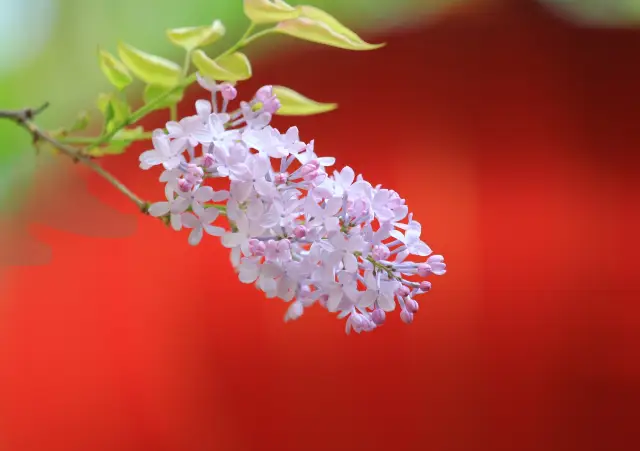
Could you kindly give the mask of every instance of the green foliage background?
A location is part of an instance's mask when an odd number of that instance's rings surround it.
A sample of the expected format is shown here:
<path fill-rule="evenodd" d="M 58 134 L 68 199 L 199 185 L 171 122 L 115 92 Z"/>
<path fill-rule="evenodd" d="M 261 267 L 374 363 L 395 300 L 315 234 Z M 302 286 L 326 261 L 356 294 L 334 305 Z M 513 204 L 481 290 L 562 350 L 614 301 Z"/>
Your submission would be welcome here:
<path fill-rule="evenodd" d="M 64 0 L 0 0 L 0 38 L 4 49 L 0 54 L 0 108 L 8 109 L 39 106 L 45 101 L 51 102 L 50 110 L 38 119 L 43 128 L 69 126 L 79 110 L 93 110 L 97 94 L 112 89 L 98 68 L 97 57 L 98 45 L 114 53 L 119 39 L 146 51 L 179 61 L 183 58 L 183 50 L 169 43 L 165 35 L 165 29 L 184 26 L 207 25 L 217 18 L 223 21 L 227 29 L 227 35 L 219 44 L 222 48 L 237 39 L 248 23 L 242 11 L 242 0 Z M 290 0 L 291 5 L 306 3 L 322 8 L 365 37 L 373 30 L 403 26 L 417 20 L 428 19 L 429 15 L 455 4 L 470 0 Z M 8 121 L 0 121 L 0 212 L 19 206 L 20 195 L 29 184 L 35 167 L 35 155 L 30 145 L 30 138 L 25 132 Z M 640 17 L 640 0 L 539 0 L 568 18 L 590 24 L 634 24 Z M 283 50 L 281 46 L 257 53 L 257 57 Z M 268 40 L 258 43 L 257 47 L 268 46 Z"/>

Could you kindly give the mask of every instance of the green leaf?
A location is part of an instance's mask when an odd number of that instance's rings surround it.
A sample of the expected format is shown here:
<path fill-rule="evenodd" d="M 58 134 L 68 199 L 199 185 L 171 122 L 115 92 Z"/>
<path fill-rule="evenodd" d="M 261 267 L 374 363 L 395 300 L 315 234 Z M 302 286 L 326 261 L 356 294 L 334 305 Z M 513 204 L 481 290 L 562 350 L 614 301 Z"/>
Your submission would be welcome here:
<path fill-rule="evenodd" d="M 126 128 L 119 130 L 108 144 L 100 147 L 88 150 L 86 154 L 95 157 L 101 157 L 109 155 L 116 155 L 124 153 L 127 148 L 133 141 L 145 139 L 147 136 L 142 126 L 136 126 L 138 127 L 126 129 Z"/>
<path fill-rule="evenodd" d="M 177 64 L 171 61 L 158 56 L 149 54 L 124 43 L 119 43 L 118 48 L 118 52 L 120 57 L 124 63 L 134 74 L 138 78 L 146 83 L 168 87 L 173 87 L 179 83 L 181 75 L 181 67 Z"/>
<path fill-rule="evenodd" d="M 243 53 L 237 52 L 220 57 L 215 60 L 210 59 L 202 50 L 196 50 L 192 55 L 192 60 L 194 64 L 198 69 L 201 74 L 214 80 L 225 81 L 239 81 L 249 79 L 252 74 L 252 70 L 251 65 L 247 57 Z"/>
<path fill-rule="evenodd" d="M 177 90 L 174 88 L 170 88 L 154 85 L 147 85 L 144 91 L 143 98 L 146 105 L 156 101 L 157 98 L 167 93 L 167 91 L 172 91 L 165 98 L 154 105 L 154 109 L 162 109 L 170 107 L 177 104 L 182 100 L 184 93 L 184 89 Z"/>
<path fill-rule="evenodd" d="M 85 130 L 88 127 L 90 120 L 89 114 L 85 111 L 81 111 L 73 124 L 68 130 L 68 132 L 73 132 Z"/>
<path fill-rule="evenodd" d="M 188 51 L 214 43 L 224 35 L 226 31 L 224 26 L 221 21 L 216 20 L 209 26 L 186 27 L 167 30 L 167 36 L 173 43 L 187 50 Z"/>
<path fill-rule="evenodd" d="M 143 139 L 147 136 L 142 126 L 138 126 L 134 128 L 124 128 L 118 131 L 113 137 L 113 141 L 124 141 L 130 143 L 134 141 Z"/>
<path fill-rule="evenodd" d="M 300 14 L 299 18 L 283 21 L 276 26 L 274 31 L 308 41 L 344 49 L 360 51 L 378 49 L 386 44 L 370 44 L 363 40 L 354 32 L 346 27 L 331 15 L 317 8 L 305 5 L 297 7 Z"/>
<path fill-rule="evenodd" d="M 118 90 L 122 90 L 130 84 L 133 80 L 133 79 L 126 66 L 110 53 L 100 49 L 99 52 L 99 64 L 102 71 L 113 86 L 114 85 Z"/>
<path fill-rule="evenodd" d="M 128 118 L 131 113 L 130 106 L 123 100 L 112 94 L 100 94 L 97 103 L 99 110 L 103 113 L 104 119 L 103 129 L 108 133 L 117 127 L 122 125 Z"/>
<path fill-rule="evenodd" d="M 281 106 L 275 114 L 282 115 L 301 116 L 312 115 L 331 111 L 336 109 L 338 105 L 335 103 L 321 103 L 308 98 L 297 92 L 289 88 L 282 86 L 273 86 L 273 92 L 279 101 Z"/>
<path fill-rule="evenodd" d="M 85 151 L 86 155 L 94 157 L 101 157 L 109 155 L 116 155 L 124 153 L 126 149 L 130 142 L 126 141 L 112 141 L 107 145 L 95 148 Z"/>
<path fill-rule="evenodd" d="M 244 10 L 245 14 L 253 23 L 257 24 L 274 23 L 295 18 L 299 16 L 300 12 L 295 8 L 289 5 L 282 0 L 244 0 Z"/>

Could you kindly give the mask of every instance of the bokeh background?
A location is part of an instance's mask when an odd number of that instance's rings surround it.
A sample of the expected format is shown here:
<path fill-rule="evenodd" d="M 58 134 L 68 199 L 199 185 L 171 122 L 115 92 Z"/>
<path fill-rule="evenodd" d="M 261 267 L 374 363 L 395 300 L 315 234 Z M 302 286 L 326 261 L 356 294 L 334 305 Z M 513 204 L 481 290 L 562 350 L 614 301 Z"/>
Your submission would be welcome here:
<path fill-rule="evenodd" d="M 285 306 L 236 281 L 225 250 L 213 239 L 192 249 L 184 236 L 140 215 L 103 180 L 61 158 L 34 154 L 25 132 L 0 121 L 0 447 L 4 451 L 57 450 L 462 450 L 634 450 L 639 448 L 640 321 L 638 267 L 640 216 L 639 151 L 640 1 L 631 0 L 391 0 L 307 1 L 330 12 L 372 42 L 388 42 L 383 50 L 355 53 L 272 37 L 247 51 L 254 62 L 254 79 L 239 86 L 246 96 L 265 83 L 284 84 L 320 101 L 339 101 L 338 111 L 314 117 L 276 119 L 279 129 L 297 123 L 305 141 L 315 138 L 317 150 L 402 193 L 422 223 L 426 241 L 448 260 L 449 273 L 436 280 L 413 325 L 405 327 L 395 315 L 382 329 L 365 336 L 344 336 L 343 324 L 322 310 L 312 309 L 298 322 L 283 324 Z M 246 26 L 240 1 L 48 0 L 0 0 L 0 109 L 53 104 L 38 122 L 49 129 L 69 124 L 80 109 L 92 109 L 97 92 L 109 89 L 96 64 L 96 46 L 113 50 L 118 39 L 168 57 L 181 58 L 164 38 L 165 28 L 209 23 L 216 16 L 227 24 L 230 43 Z M 163 192 L 154 175 L 137 169 L 137 157 L 149 143 L 132 146 L 126 155 L 106 159 L 103 164 L 146 199 L 160 199 Z M 190 115 L 193 101 L 205 93 L 194 87 L 179 110 Z M 167 120 L 166 112 L 155 113 L 142 123 L 150 130 Z"/>

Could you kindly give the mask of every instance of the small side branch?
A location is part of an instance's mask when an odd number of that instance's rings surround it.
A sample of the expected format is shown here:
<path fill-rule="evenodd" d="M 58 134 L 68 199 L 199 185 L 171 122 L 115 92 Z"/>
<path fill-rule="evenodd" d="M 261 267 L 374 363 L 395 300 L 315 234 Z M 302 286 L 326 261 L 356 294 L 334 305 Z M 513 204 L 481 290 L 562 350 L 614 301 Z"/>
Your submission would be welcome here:
<path fill-rule="evenodd" d="M 33 139 L 34 145 L 41 141 L 46 142 L 62 153 L 70 158 L 77 163 L 82 163 L 101 176 L 132 201 L 143 213 L 148 214 L 148 203 L 144 201 L 130 190 L 112 175 L 95 162 L 89 157 L 83 154 L 81 150 L 67 145 L 57 140 L 44 131 L 37 127 L 33 121 L 35 117 L 44 111 L 50 105 L 46 103 L 37 108 L 27 108 L 19 110 L 0 110 L 0 118 L 11 120 L 22 127 L 29 132 Z"/>

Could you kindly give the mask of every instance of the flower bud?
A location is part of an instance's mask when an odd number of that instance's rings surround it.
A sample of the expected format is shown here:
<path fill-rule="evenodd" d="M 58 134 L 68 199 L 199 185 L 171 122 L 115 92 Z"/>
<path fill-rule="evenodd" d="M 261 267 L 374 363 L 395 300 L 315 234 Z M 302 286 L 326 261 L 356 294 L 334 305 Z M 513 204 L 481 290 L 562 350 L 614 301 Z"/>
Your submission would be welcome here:
<path fill-rule="evenodd" d="M 278 256 L 278 243 L 274 240 L 268 240 L 266 244 L 265 245 L 265 256 L 267 260 L 277 260 Z"/>
<path fill-rule="evenodd" d="M 196 176 L 203 177 L 204 173 L 203 169 L 197 165 L 192 163 L 188 163 L 190 164 L 187 164 L 187 172 Z"/>
<path fill-rule="evenodd" d="M 411 324 L 413 321 L 413 314 L 406 310 L 407 309 L 402 309 L 400 316 L 401 320 L 406 324 Z"/>
<path fill-rule="evenodd" d="M 219 85 L 218 90 L 221 94 L 224 100 L 230 101 L 235 99 L 237 95 L 237 91 L 235 87 L 234 87 L 229 83 L 221 83 L 223 84 Z"/>
<path fill-rule="evenodd" d="M 307 234 L 307 230 L 305 226 L 301 225 L 299 225 L 295 227 L 293 231 L 294 236 L 299 239 L 303 239 L 306 235 Z"/>
<path fill-rule="evenodd" d="M 273 89 L 271 85 L 266 85 L 258 89 L 258 90 L 255 95 L 256 100 L 260 102 L 264 103 L 273 97 Z"/>
<path fill-rule="evenodd" d="M 419 310 L 419 306 L 418 302 L 411 298 L 407 298 L 405 301 L 405 307 L 410 314 L 415 314 Z"/>
<path fill-rule="evenodd" d="M 410 288 L 405 285 L 401 285 L 395 292 L 395 294 L 399 297 L 403 298 L 410 295 Z"/>
<path fill-rule="evenodd" d="M 303 177 L 318 169 L 318 168 L 313 165 L 309 163 L 306 163 L 299 169 L 298 173 Z"/>
<path fill-rule="evenodd" d="M 277 184 L 282 184 L 286 183 L 288 176 L 289 175 L 285 172 L 283 173 L 279 173 L 275 174 L 274 181 Z"/>
<path fill-rule="evenodd" d="M 290 241 L 287 239 L 283 239 L 277 242 L 277 246 L 278 252 L 286 252 L 290 250 Z"/>
<path fill-rule="evenodd" d="M 375 329 L 377 326 L 373 321 L 365 317 L 364 322 L 364 324 L 362 328 L 364 332 L 369 332 Z"/>
<path fill-rule="evenodd" d="M 426 292 L 430 291 L 432 286 L 431 282 L 427 281 L 423 281 L 421 282 L 420 283 L 420 290 L 424 292 Z"/>
<path fill-rule="evenodd" d="M 215 159 L 213 155 L 208 153 L 204 156 L 203 166 L 206 168 L 208 168 L 212 167 L 215 161 Z"/>
<path fill-rule="evenodd" d="M 365 324 L 366 318 L 362 315 L 358 313 L 352 313 L 350 317 L 351 322 L 354 329 L 357 331 L 362 328 Z"/>
<path fill-rule="evenodd" d="M 183 192 L 190 192 L 193 186 L 189 181 L 183 178 L 182 178 L 178 180 L 178 188 Z"/>
<path fill-rule="evenodd" d="M 390 251 L 386 245 L 382 244 L 378 244 L 373 247 L 372 253 L 372 257 L 377 261 L 382 260 L 386 260 L 390 255 Z"/>
<path fill-rule="evenodd" d="M 386 314 L 383 309 L 376 308 L 372 313 L 372 318 L 373 322 L 377 325 L 381 325 L 384 324 L 386 318 Z"/>
<path fill-rule="evenodd" d="M 436 275 L 442 275 L 446 273 L 446 265 L 444 262 L 444 257 L 441 255 L 433 255 L 426 259 L 431 268 L 431 272 Z"/>
<path fill-rule="evenodd" d="M 264 255 L 266 246 L 265 243 L 259 240 L 255 239 L 251 239 L 249 242 L 249 250 L 253 256 L 260 256 Z"/>
<path fill-rule="evenodd" d="M 418 265 L 418 275 L 421 277 L 426 277 L 431 274 L 431 268 L 430 264 L 422 263 Z"/>
<path fill-rule="evenodd" d="M 277 98 L 274 97 L 268 101 L 263 103 L 263 108 L 265 112 L 272 114 L 276 113 L 280 108 L 281 107 L 281 103 L 280 102 Z"/>
<path fill-rule="evenodd" d="M 317 170 L 314 170 L 304 175 L 303 177 L 305 181 L 312 181 L 318 177 L 319 173 Z"/>

